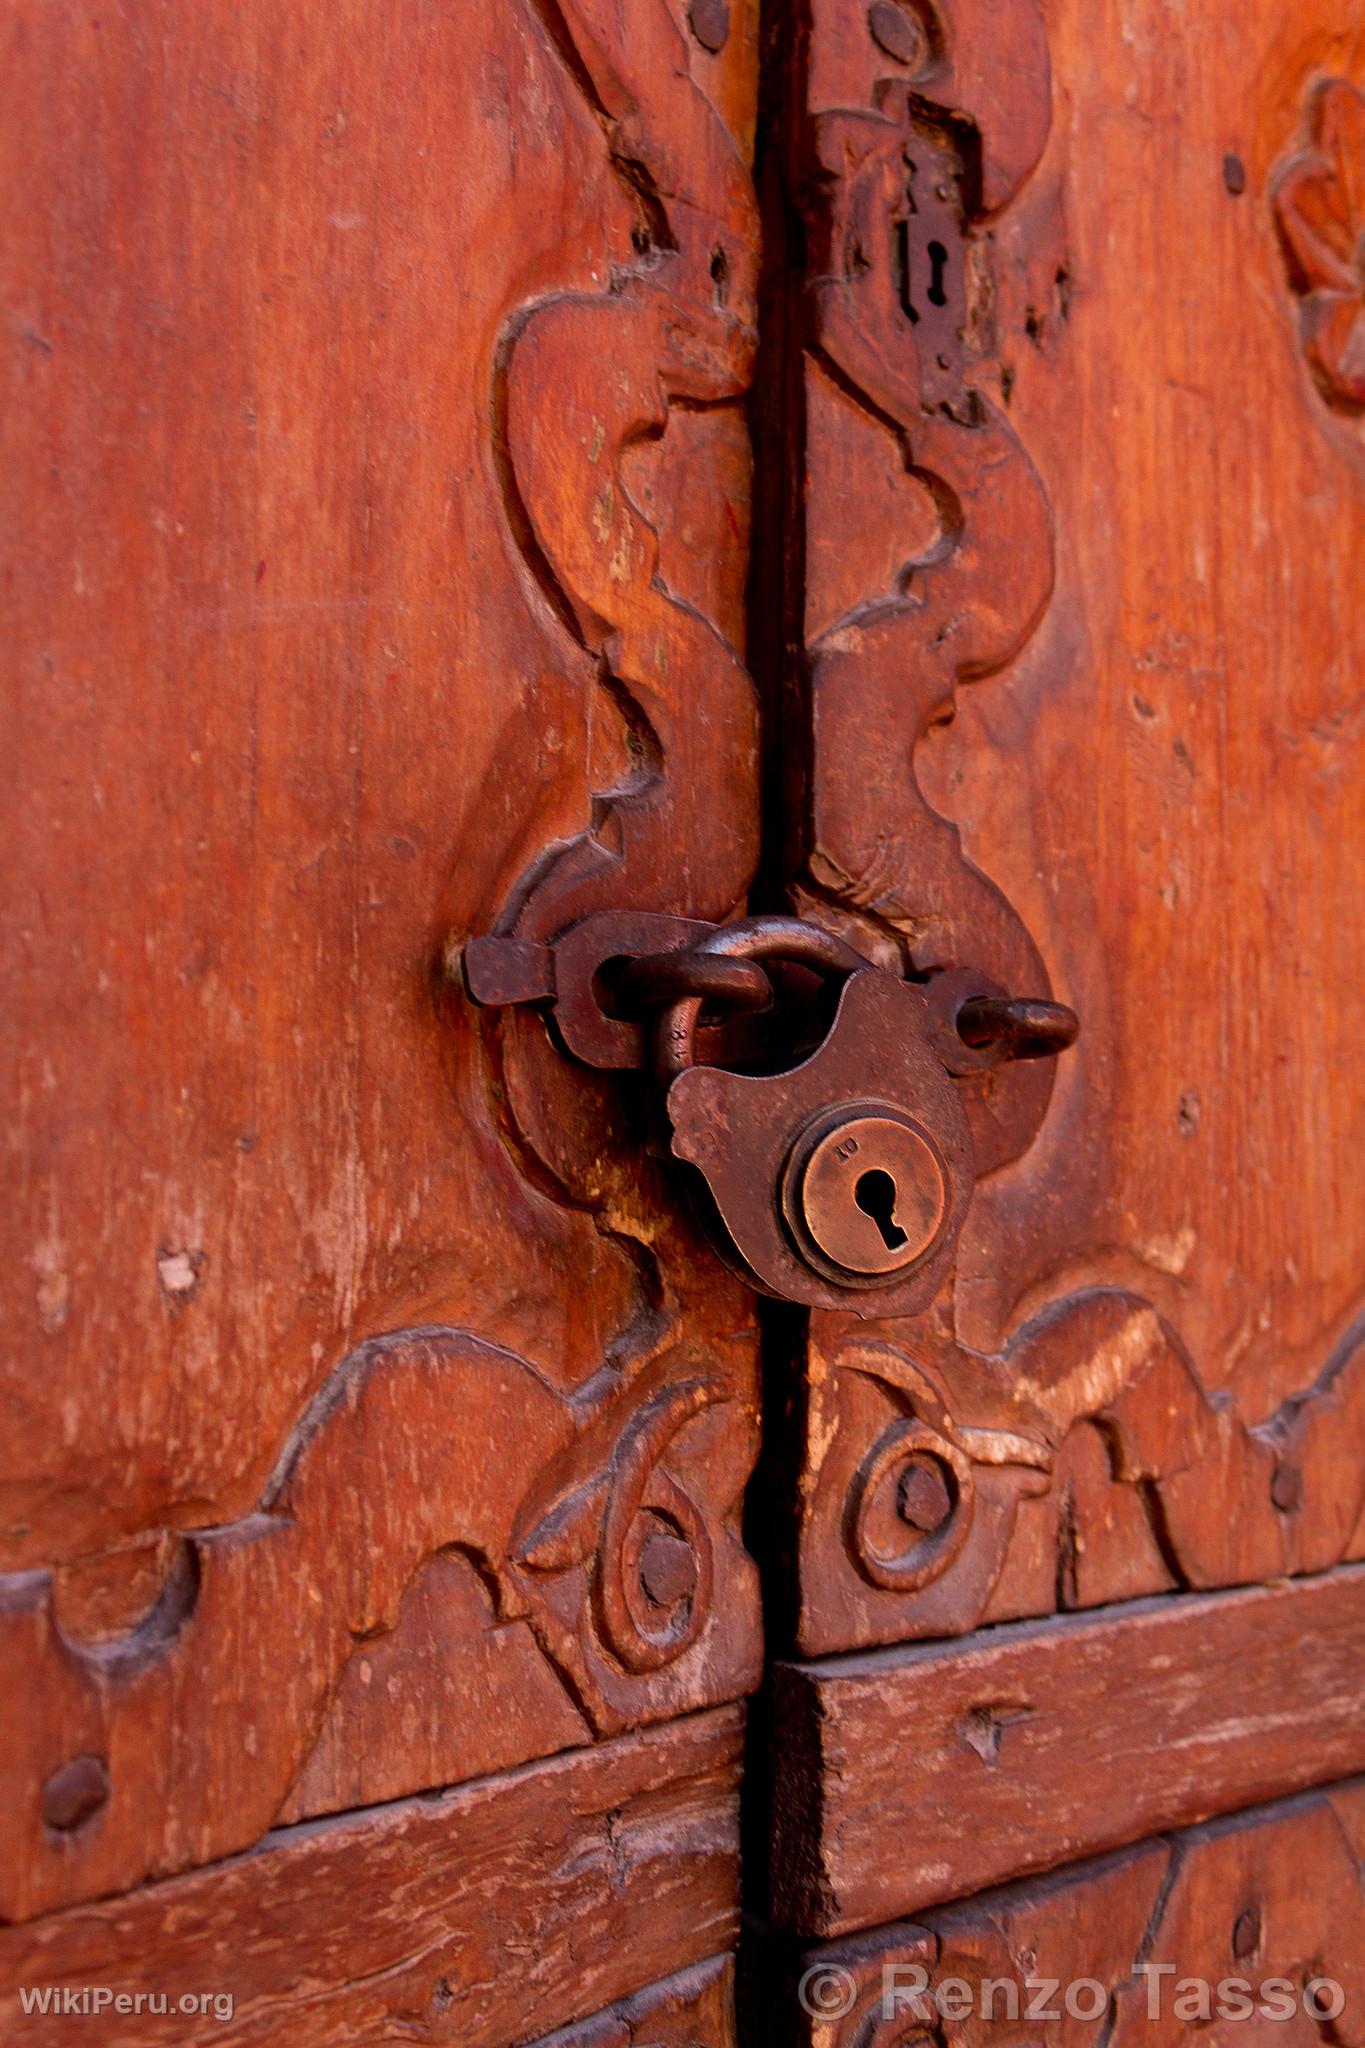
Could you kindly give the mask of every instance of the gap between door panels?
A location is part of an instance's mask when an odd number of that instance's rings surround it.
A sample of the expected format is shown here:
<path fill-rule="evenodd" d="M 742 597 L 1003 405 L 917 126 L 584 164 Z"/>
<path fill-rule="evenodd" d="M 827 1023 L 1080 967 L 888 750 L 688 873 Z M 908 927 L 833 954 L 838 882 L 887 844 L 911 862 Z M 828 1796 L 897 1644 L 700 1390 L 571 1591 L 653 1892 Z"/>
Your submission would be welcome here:
<path fill-rule="evenodd" d="M 751 913 L 782 914 L 790 909 L 790 878 L 800 867 L 808 724 L 802 681 L 805 526 L 801 491 L 804 433 L 800 323 L 805 261 L 803 224 L 791 193 L 785 160 L 792 118 L 799 118 L 793 76 L 804 0 L 761 0 L 758 111 L 754 173 L 760 219 L 759 342 L 749 412 L 754 467 L 747 614 L 747 662 L 757 693 L 760 717 L 760 855 L 750 899 Z M 761 1296 L 758 1303 L 761 1431 L 757 1459 L 745 1496 L 744 1544 L 759 1567 L 765 1650 L 764 1682 L 748 1702 L 740 1803 L 742 1933 L 736 1987 L 739 2041 L 756 2043 L 775 2038 L 783 1970 L 775 1969 L 768 1896 L 776 1769 L 772 1685 L 773 1657 L 793 1641 L 796 1568 L 794 1506 L 798 1468 L 796 1415 L 810 1320 L 808 1310 Z"/>
<path fill-rule="evenodd" d="M 750 564 L 747 598 L 747 660 L 760 711 L 760 856 L 749 903 L 753 914 L 782 914 L 791 911 L 791 877 L 801 871 L 809 757 L 809 713 L 803 661 L 805 560 L 802 302 L 806 270 L 805 231 L 789 180 L 792 122 L 802 119 L 797 71 L 807 0 L 762 0 L 754 176 L 760 217 L 759 342 L 749 412 L 754 464 Z M 744 1542 L 760 1571 L 765 1651 L 764 1683 L 748 1702 L 740 1804 L 742 1933 L 736 1987 L 738 2039 L 742 2044 L 775 2041 L 784 2028 L 793 1946 L 772 1927 L 769 1874 L 779 1783 L 772 1677 L 774 1660 L 794 1643 L 797 1564 L 794 1515 L 800 1460 L 798 1417 L 811 1316 L 802 1306 L 759 1297 L 760 1449 L 744 1500 Z"/>

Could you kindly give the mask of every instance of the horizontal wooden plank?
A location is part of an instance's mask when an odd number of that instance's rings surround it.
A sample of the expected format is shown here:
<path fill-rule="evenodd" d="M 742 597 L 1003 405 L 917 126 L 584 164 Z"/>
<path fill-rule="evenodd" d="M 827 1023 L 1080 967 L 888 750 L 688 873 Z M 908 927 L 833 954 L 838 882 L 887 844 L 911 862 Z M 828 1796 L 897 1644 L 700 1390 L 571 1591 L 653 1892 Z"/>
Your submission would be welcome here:
<path fill-rule="evenodd" d="M 809 1935 L 849 1932 L 1001 1882 L 1365 1769 L 1365 1567 L 1348 1566 L 1321 1577 L 1222 1594 L 1127 1603 L 1083 1616 L 986 1630 L 968 1642 L 915 1647 L 775 1668 L 776 1733 L 783 1767 L 774 1838 L 774 1907 L 785 1925 Z"/>
<path fill-rule="evenodd" d="M 732 1947 L 738 1924 L 738 1786 L 743 1710 L 725 1707 L 446 1792 L 277 1832 L 249 1853 L 116 1899 L 74 1908 L 0 1932 L 0 2041 L 41 2040 L 44 2048 L 99 2041 L 101 2048 L 179 2048 L 191 2035 L 180 1999 L 209 1996 L 201 2035 L 217 2048 L 273 2048 L 274 2043 L 339 2048 L 386 2038 L 496 2048 L 538 2039 Z M 22 1993 L 48 1989 L 144 1997 L 142 2012 L 111 2006 L 25 2018 Z"/>
<path fill-rule="evenodd" d="M 1011 2018 L 1033 2014 L 1023 2038 L 1039 2044 L 1108 2044 L 1108 2048 L 1140 2048 L 1186 2038 L 1175 2003 L 1181 1982 L 1208 1985 L 1212 2002 L 1229 2002 L 1229 1978 L 1289 1991 L 1303 2009 L 1305 1988 L 1319 1978 L 1337 1984 L 1344 1998 L 1341 2038 L 1358 2044 L 1365 2001 L 1365 1875 L 1354 1852 L 1351 1825 L 1365 1782 L 1357 1780 L 1249 1810 L 978 1896 L 923 1916 L 808 1948 L 791 1971 L 778 2037 L 806 2048 L 853 2048 L 925 2037 L 938 1994 L 953 2000 L 952 2048 L 998 2048 L 1021 2037 Z M 1305 2025 L 1302 2011 L 1281 2038 L 1308 2041 L 1338 2030 Z M 1064 2013 L 1064 1987 L 1075 1986 L 1085 2021 Z M 926 1989 L 916 2026 L 914 1986 Z M 1240 2030 L 1232 2026 L 1213 2037 L 1235 2041 Z M 888 2005 L 900 2026 L 885 2032 Z M 1260 2039 L 1281 2035 L 1262 2021 Z M 1152 2002 L 1165 2025 L 1153 2027 Z"/>
<path fill-rule="evenodd" d="M 725 1954 L 648 1987 L 587 2020 L 535 2043 L 533 2048 L 735 2048 L 733 1956 Z"/>

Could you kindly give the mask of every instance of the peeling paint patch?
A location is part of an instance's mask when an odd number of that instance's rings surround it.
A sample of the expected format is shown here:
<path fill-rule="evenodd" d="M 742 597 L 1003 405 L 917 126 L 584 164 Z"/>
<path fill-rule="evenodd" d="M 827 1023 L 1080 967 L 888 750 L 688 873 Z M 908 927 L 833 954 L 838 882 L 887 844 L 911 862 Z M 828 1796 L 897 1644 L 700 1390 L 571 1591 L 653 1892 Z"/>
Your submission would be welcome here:
<path fill-rule="evenodd" d="M 1152 1238 L 1147 1242 L 1135 1244 L 1133 1248 L 1137 1256 L 1156 1269 L 1176 1277 L 1184 1272 L 1197 1242 L 1197 1232 L 1187 1223 L 1177 1234 Z"/>
<path fill-rule="evenodd" d="M 1148 1367 L 1165 1345 L 1159 1318 L 1152 1309 L 1143 1309 L 1126 1318 L 1115 1332 L 1051 1386 L 1022 1374 L 1016 1382 L 1018 1395 L 1036 1400 L 1060 1427 L 1069 1427 L 1079 1416 L 1095 1414 L 1110 1406 Z"/>
<path fill-rule="evenodd" d="M 46 1334 L 57 1334 L 67 1322 L 70 1304 L 70 1280 L 66 1265 L 65 1248 L 54 1221 L 43 1238 L 34 1248 L 31 1263 L 36 1279 L 36 1304 L 40 1326 Z"/>
<path fill-rule="evenodd" d="M 203 1249 L 164 1250 L 157 1256 L 157 1272 L 162 1291 L 177 1305 L 187 1301 L 197 1289 L 201 1272 L 207 1258 Z"/>
<path fill-rule="evenodd" d="M 45 1268 L 39 1266 L 36 1294 L 39 1323 L 46 1334 L 55 1334 L 61 1330 L 68 1318 L 70 1301 L 70 1282 L 66 1272 L 56 1267 Z"/>

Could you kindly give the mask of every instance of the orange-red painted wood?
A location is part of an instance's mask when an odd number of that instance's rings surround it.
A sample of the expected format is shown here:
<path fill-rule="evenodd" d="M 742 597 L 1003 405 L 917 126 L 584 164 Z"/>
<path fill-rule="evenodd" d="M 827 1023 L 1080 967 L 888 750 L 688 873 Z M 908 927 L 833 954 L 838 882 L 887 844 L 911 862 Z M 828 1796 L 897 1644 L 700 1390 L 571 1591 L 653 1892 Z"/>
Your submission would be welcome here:
<path fill-rule="evenodd" d="M 757 845 L 755 705 L 742 660 L 756 224 L 747 168 L 756 88 L 755 8 L 740 3 L 712 48 L 666 2 L 444 6 L 211 4 L 15 12 L 4 20 L 5 574 L 6 754 L 17 800 L 5 808 L 7 1286 L 0 1384 L 0 1623 L 11 1680 L 0 1708 L 0 1778 L 14 1852 L 0 1876 L 0 1916 L 28 1916 L 231 1854 L 282 1822 L 444 1786 L 741 1695 L 759 1675 L 758 1589 L 739 1537 L 740 1495 L 756 1444 L 753 1307 L 642 1158 L 641 1105 L 570 1070 L 537 1017 L 482 1019 L 445 974 L 467 935 L 532 915 L 566 921 L 621 888 L 636 907 L 723 914 L 744 896 Z"/>
<path fill-rule="evenodd" d="M 914 1647 L 776 1668 L 776 1714 L 783 1783 L 774 1841 L 774 1882 L 780 1916 L 799 1931 L 830 1933 L 866 1926 L 994 1883 L 1361 1770 L 1365 1762 L 1360 1696 L 1365 1663 L 1365 1567 L 1348 1567 L 1322 1578 L 1219 1595 L 1141 1602 L 1088 1615 L 990 1630 L 968 1644 Z"/>
<path fill-rule="evenodd" d="M 1311 1796 L 1252 1810 L 1233 1819 L 1185 1831 L 1111 1858 L 1090 1862 L 843 1943 L 823 1944 L 803 1957 L 797 1977 L 806 1984 L 805 2010 L 797 1993 L 785 2015 L 789 2038 L 807 2048 L 888 2048 L 908 2031 L 946 2021 L 965 2048 L 983 2048 L 1006 2028 L 1024 2026 L 1042 2042 L 1176 2042 L 1202 2021 L 1225 2038 L 1263 2027 L 1274 2039 L 1320 2039 L 1319 2023 L 1336 2010 L 1343 2039 L 1358 2039 L 1360 2002 L 1365 1996 L 1365 1905 L 1357 1849 L 1365 1782 L 1358 1779 Z M 823 2020 L 815 2003 L 821 1989 L 843 2009 Z"/>
<path fill-rule="evenodd" d="M 723 1709 L 434 1796 L 277 1832 L 248 1854 L 139 1891 L 0 1932 L 0 2030 L 7 2042 L 33 2037 L 53 2046 L 97 2038 L 103 2048 L 150 2048 L 205 2039 L 233 2048 L 306 2040 L 311 2048 L 334 2048 L 395 2034 L 467 2048 L 502 2048 L 533 2040 L 729 1948 L 737 1932 L 739 1709 Z M 70 1992 L 102 1986 L 145 2005 L 25 2019 L 22 1991 L 47 1986 Z M 177 2001 L 206 1993 L 226 2002 L 189 2025 Z M 707 1995 L 714 2030 L 730 1999 L 726 1981 Z"/>

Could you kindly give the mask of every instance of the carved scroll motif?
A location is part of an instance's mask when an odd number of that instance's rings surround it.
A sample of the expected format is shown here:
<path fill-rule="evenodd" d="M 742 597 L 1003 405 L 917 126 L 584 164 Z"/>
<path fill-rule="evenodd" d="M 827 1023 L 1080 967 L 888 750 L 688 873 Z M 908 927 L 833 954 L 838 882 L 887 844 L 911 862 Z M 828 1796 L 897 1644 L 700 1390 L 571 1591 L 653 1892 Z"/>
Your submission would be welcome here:
<path fill-rule="evenodd" d="M 810 1654 L 919 1636 L 964 1633 L 977 1625 L 1178 1589 L 1210 1589 L 1322 1570 L 1365 1553 L 1365 1478 L 1353 1449 L 1365 1424 L 1365 1328 L 1350 1330 L 1314 1384 L 1253 1427 L 1229 1403 L 1210 1398 L 1177 1338 L 1140 1297 L 1099 1289 L 1057 1305 L 1023 1329 L 1005 1354 L 987 1358 L 956 1345 L 941 1319 L 923 1318 L 896 1341 L 816 1336 L 810 1362 L 800 1546 L 800 1645 Z"/>
<path fill-rule="evenodd" d="M 0 1777 L 12 1835 L 0 1913 L 19 1918 L 245 1847 L 278 1818 L 350 1664 L 381 1651 L 416 1580 L 431 1561 L 454 1556 L 473 1569 L 487 1602 L 483 1626 L 507 1660 L 505 1688 L 488 1702 L 508 1717 L 496 1766 L 731 1696 L 755 1679 L 752 1571 L 732 1525 L 753 1449 L 740 1376 L 719 1359 L 666 1353 L 631 1386 L 592 1403 L 562 1397 L 520 1359 L 452 1330 L 413 1330 L 364 1346 L 339 1368 L 311 1406 L 254 1516 L 180 1539 L 158 1603 L 129 1635 L 85 1646 L 64 1633 L 46 1573 L 10 1580 L 0 1612 L 8 1684 L 0 1708 Z M 52 1811 L 54 1792 L 77 1758 L 98 1766 L 105 1795 L 74 1823 Z M 454 1650 L 472 1687 L 480 1629 Z M 537 1662 L 557 1680 L 548 1715 Z M 451 1730 L 451 1766 L 470 1736 Z"/>
<path fill-rule="evenodd" d="M 602 293 L 556 295 L 515 318 L 505 335 L 503 401 L 514 518 L 530 560 L 548 582 L 567 626 L 600 661 L 601 684 L 632 735 L 634 768 L 626 784 L 598 793 L 592 827 L 526 880 L 511 926 L 522 937 L 545 939 L 597 908 L 681 909 L 697 917 L 720 917 L 742 898 L 756 858 L 756 707 L 748 673 L 717 627 L 668 590 L 659 576 L 659 537 L 631 494 L 622 461 L 642 441 L 665 434 L 673 408 L 707 408 L 738 400 L 749 387 L 754 361 L 757 223 L 750 176 L 738 147 L 689 69 L 689 50 L 665 0 L 624 8 L 609 0 L 541 0 L 569 68 L 603 125 L 614 165 L 636 209 L 635 253 Z"/>
<path fill-rule="evenodd" d="M 801 888 L 809 908 L 913 973 L 970 964 L 1010 988 L 1047 990 L 1044 966 L 1018 914 L 963 855 L 955 828 L 932 810 L 915 782 L 914 752 L 932 724 L 951 716 L 957 687 L 1001 672 L 1029 639 L 1052 593 L 1052 515 L 1034 467 L 987 390 L 992 367 L 990 228 L 1039 160 L 1049 126 L 1048 57 L 1035 0 L 856 7 L 851 0 L 818 0 L 800 59 L 808 123 L 793 172 L 807 224 L 803 589 L 811 734 Z M 1176 1334 L 1139 1295 L 1098 1286 L 1055 1302 L 991 1356 L 961 1342 L 951 1287 L 926 1316 L 852 1333 L 838 1318 L 814 1317 L 806 1376 L 797 1645 L 811 1655 L 1183 1587 L 1214 1587 L 1329 1567 L 1365 1546 L 1365 1484 L 1343 1451 L 1365 1426 L 1365 1335 L 1348 1330 L 1313 1384 L 1253 1427 L 1208 1393 Z M 1282 174 L 1275 200 L 1318 363 L 1344 404 L 1364 326 L 1355 203 L 1365 122 L 1359 95 L 1339 82 L 1319 89 L 1310 106 L 1311 145 Z M 980 1179 L 1019 1156 L 1039 1133 L 1052 1082 L 1047 1062 L 963 1080 Z M 880 461 L 878 496 L 852 487 Z"/>
<path fill-rule="evenodd" d="M 1272 203 L 1291 288 L 1298 302 L 1301 345 L 1320 392 L 1329 404 L 1352 415 L 1365 411 L 1365 96 L 1345 79 L 1320 80 L 1311 90 L 1306 104 L 1302 145 L 1281 167 L 1272 182 Z"/>
<path fill-rule="evenodd" d="M 931 808 L 915 780 L 914 751 L 930 727 L 951 717 L 957 687 L 1003 670 L 1033 633 L 1052 592 L 1051 513 L 1034 467 L 978 374 L 987 339 L 985 226 L 1015 195 L 1039 157 L 1049 128 L 1048 58 L 1041 18 L 1031 0 L 1002 9 L 976 4 L 867 10 L 849 0 L 820 0 L 807 53 L 805 151 L 796 171 L 807 227 L 805 602 L 811 733 L 805 865 L 814 911 L 858 918 L 914 972 L 968 964 L 1009 988 L 1047 992 L 1044 963 L 1016 911 L 962 853 L 956 828 Z M 1042 1122 L 1052 1081 L 1045 1061 L 1003 1069 L 965 1094 L 981 1174 L 1024 1151 Z M 844 467 L 888 438 L 902 465 L 882 554 L 899 564 L 882 588 L 855 587 L 846 566 L 864 561 L 870 506 Z M 888 34 L 889 17 L 904 21 L 905 36 Z"/>
<path fill-rule="evenodd" d="M 70 1632 L 49 1573 L 0 1581 L 6 1683 L 0 1703 L 0 1779 L 12 1840 L 0 1884 L 0 1916 L 25 1917 L 227 1854 L 256 1840 L 272 1823 L 452 1782 L 743 1694 L 758 1680 L 757 1579 L 739 1541 L 739 1503 L 756 1448 L 754 1336 L 741 1289 L 700 1253 L 689 1224 L 640 1178 L 640 1141 L 612 1094 L 567 1090 L 539 1018 L 516 1017 L 487 1026 L 489 1085 L 509 1148 L 529 1179 L 570 1207 L 588 1209 L 635 1275 L 638 1307 L 587 1373 L 562 1360 L 567 1392 L 523 1358 L 457 1328 L 403 1329 L 364 1345 L 336 1366 L 303 1417 L 255 1514 L 225 1527 L 172 1536 L 159 1598 L 136 1626 L 94 1641 Z M 537 861 L 516 894 L 505 928 L 545 938 L 607 903 L 721 915 L 744 896 L 756 847 L 755 714 L 748 674 L 718 626 L 663 583 L 658 536 L 633 496 L 633 463 L 681 406 L 688 417 L 739 398 L 752 373 L 756 222 L 742 154 L 690 70 L 691 54 L 665 0 L 539 0 L 540 25 L 598 121 L 635 218 L 634 243 L 598 294 L 553 293 L 508 320 L 491 405 L 510 525 L 565 629 L 599 661 L 600 687 L 625 729 L 631 772 L 597 797 L 590 830 Z"/>
<path fill-rule="evenodd" d="M 513 892 L 500 926 L 522 940 L 548 940 L 598 910 L 667 911 L 720 919 L 742 902 L 757 856 L 757 711 L 749 674 L 717 624 L 669 587 L 661 571 L 660 538 L 632 490 L 631 463 L 651 441 L 668 457 L 670 424 L 733 405 L 748 388 L 754 363 L 758 226 L 750 174 L 735 142 L 691 72 L 688 46 L 665 0 L 624 8 L 605 0 L 543 1 L 542 11 L 570 72 L 596 114 L 635 216 L 633 253 L 599 294 L 558 294 L 516 315 L 504 335 L 500 392 L 510 522 L 570 634 L 595 658 L 607 709 L 623 725 L 631 768 L 621 785 L 595 793 L 590 828 L 536 862 Z M 669 1207 L 656 1180 L 640 1174 L 640 1132 L 623 1123 L 619 1088 L 578 1073 L 571 1091 L 540 1019 L 516 1014 L 487 1021 L 494 1085 L 506 1106 L 505 1132 L 534 1178 L 549 1174 L 565 1201 L 593 1210 L 642 1267 L 644 1292 L 657 1300 L 667 1265 L 681 1289 L 693 1244 L 671 1261 L 666 1237 L 637 1219 Z M 718 515 L 707 540 L 719 544 Z"/>

